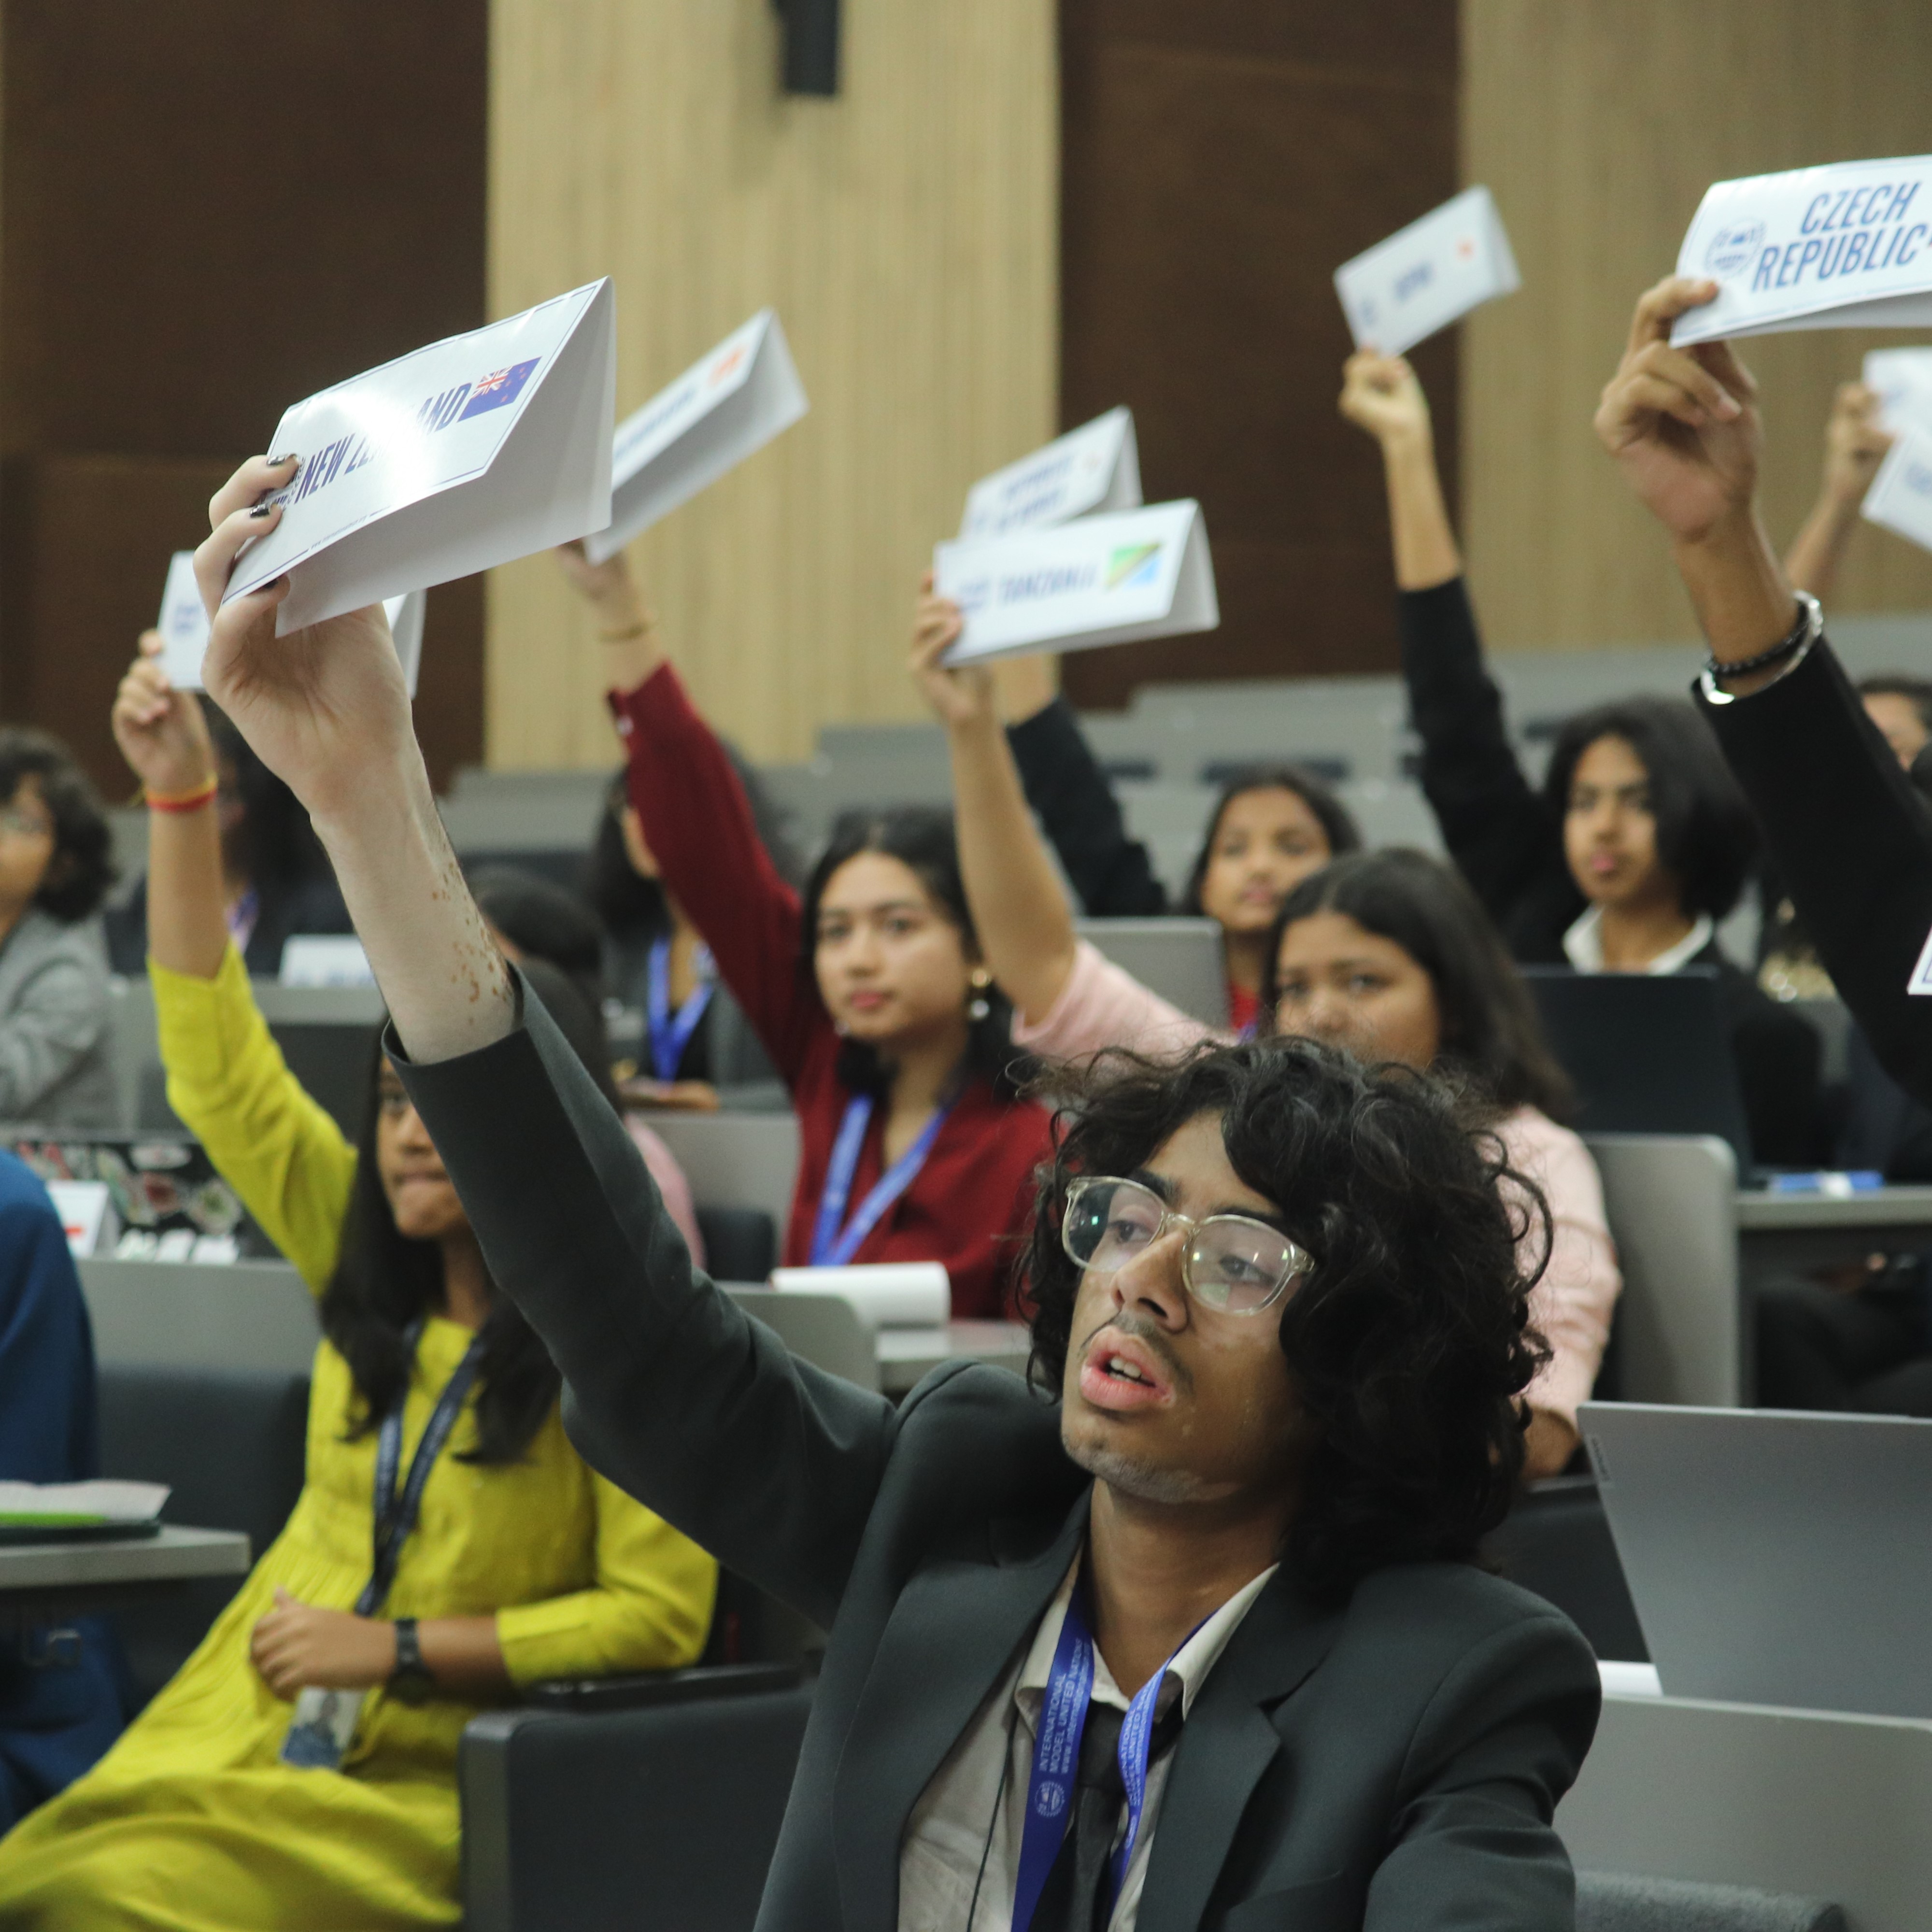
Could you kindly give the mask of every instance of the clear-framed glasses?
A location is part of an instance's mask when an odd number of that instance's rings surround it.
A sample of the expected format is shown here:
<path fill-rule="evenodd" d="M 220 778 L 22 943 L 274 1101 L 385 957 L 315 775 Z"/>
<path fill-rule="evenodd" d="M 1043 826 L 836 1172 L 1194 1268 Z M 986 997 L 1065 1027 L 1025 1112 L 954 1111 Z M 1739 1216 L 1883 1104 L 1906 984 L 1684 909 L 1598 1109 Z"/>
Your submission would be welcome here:
<path fill-rule="evenodd" d="M 1209 1309 L 1237 1315 L 1257 1315 L 1276 1302 L 1313 1265 L 1310 1257 L 1280 1230 L 1255 1217 L 1232 1214 L 1213 1215 L 1198 1222 L 1170 1210 L 1158 1195 L 1142 1183 L 1111 1176 L 1078 1179 L 1069 1190 L 1062 1226 L 1062 1246 L 1076 1264 L 1098 1273 L 1114 1273 L 1148 1250 L 1171 1228 L 1185 1228 L 1190 1235 L 1182 1253 L 1182 1279 L 1189 1293 Z"/>
<path fill-rule="evenodd" d="M 47 819 L 28 806 L 10 805 L 0 807 L 0 836 L 10 836 L 24 839 L 49 838 L 54 836 L 54 828 Z"/>

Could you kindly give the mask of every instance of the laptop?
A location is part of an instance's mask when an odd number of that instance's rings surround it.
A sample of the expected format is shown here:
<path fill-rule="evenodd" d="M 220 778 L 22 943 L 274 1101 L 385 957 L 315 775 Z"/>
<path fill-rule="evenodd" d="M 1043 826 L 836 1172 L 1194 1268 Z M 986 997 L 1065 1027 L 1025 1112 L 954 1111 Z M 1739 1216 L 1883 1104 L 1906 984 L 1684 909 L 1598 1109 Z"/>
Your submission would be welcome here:
<path fill-rule="evenodd" d="M 1224 948 L 1220 927 L 1213 920 L 1197 917 L 1162 916 L 1148 918 L 1081 919 L 1076 921 L 1077 934 L 1090 942 L 1101 954 L 1183 1012 L 1214 1028 L 1225 1029 L 1229 1023 Z"/>
<path fill-rule="evenodd" d="M 1552 1050 L 1576 1088 L 1579 1110 L 1568 1124 L 1584 1135 L 1616 1132 L 1712 1136 L 1728 1142 L 1736 1157 L 1741 1183 L 1751 1178 L 1754 1164 L 1730 1030 L 1716 970 L 1696 966 L 1666 975 L 1577 972 L 1566 968 L 1531 966 L 1522 968 Z"/>
<path fill-rule="evenodd" d="M 1579 1419 L 1627 1582 L 1664 1694 L 1671 1696 L 1896 1717 L 1932 1719 L 1932 1421 L 1901 1418 L 1586 1402 Z"/>

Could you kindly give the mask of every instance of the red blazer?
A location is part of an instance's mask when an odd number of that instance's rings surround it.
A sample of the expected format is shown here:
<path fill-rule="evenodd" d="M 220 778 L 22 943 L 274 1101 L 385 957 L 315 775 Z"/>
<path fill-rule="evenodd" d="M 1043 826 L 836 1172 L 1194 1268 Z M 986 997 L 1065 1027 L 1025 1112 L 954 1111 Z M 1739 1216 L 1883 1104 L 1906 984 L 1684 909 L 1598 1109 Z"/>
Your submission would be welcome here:
<path fill-rule="evenodd" d="M 788 1086 L 801 1126 L 801 1166 L 782 1251 L 787 1265 L 806 1265 L 830 1155 L 851 1092 L 836 1076 L 839 1041 L 808 968 L 800 969 L 802 912 L 798 895 L 777 874 L 757 834 L 748 802 L 730 762 L 668 664 L 631 692 L 611 694 L 610 705 L 628 752 L 628 790 L 666 886 L 702 933 L 722 976 Z M 949 1271 L 956 1318 L 998 1319 L 1007 1315 L 1014 1264 L 1030 1224 L 1033 1171 L 1050 1155 L 1049 1116 L 1036 1104 L 1001 1098 L 983 1076 L 974 1075 L 949 1114 L 920 1172 L 856 1250 L 856 1262 L 940 1261 Z M 880 1178 L 884 1108 L 875 1110 L 853 1181 L 848 1215 Z"/>

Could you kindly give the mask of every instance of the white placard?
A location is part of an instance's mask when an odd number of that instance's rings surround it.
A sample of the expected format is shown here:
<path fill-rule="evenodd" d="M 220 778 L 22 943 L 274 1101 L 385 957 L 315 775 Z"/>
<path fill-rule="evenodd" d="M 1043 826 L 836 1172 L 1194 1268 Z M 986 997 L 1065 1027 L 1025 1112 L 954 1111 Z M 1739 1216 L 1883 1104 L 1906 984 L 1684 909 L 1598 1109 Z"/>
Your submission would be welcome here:
<path fill-rule="evenodd" d="M 172 555 L 158 627 L 165 642 L 160 662 L 171 684 L 178 689 L 203 690 L 202 670 L 210 628 L 194 574 L 193 551 L 177 551 Z M 411 698 L 417 694 L 427 593 L 419 590 L 385 600 L 384 608 Z"/>
<path fill-rule="evenodd" d="M 60 1218 L 70 1250 L 76 1260 L 109 1252 L 118 1234 L 109 1186 L 106 1182 L 68 1180 L 46 1182 L 47 1192 Z"/>
<path fill-rule="evenodd" d="M 481 329 L 427 346 L 300 402 L 283 415 L 268 448 L 302 459 L 294 479 L 273 498 L 286 506 L 280 525 L 240 556 L 224 600 L 258 589 L 288 572 L 292 587 L 278 611 L 281 633 L 413 590 L 474 573 L 604 528 L 610 520 L 610 420 L 614 406 L 614 295 L 604 279 Z"/>
<path fill-rule="evenodd" d="M 942 1264 L 932 1262 L 788 1268 L 774 1270 L 770 1278 L 770 1286 L 779 1291 L 833 1293 L 847 1301 L 867 1328 L 943 1325 L 950 1316 L 950 1288 L 948 1273 Z"/>
<path fill-rule="evenodd" d="M 1213 629 L 1219 624 L 1218 602 L 1204 520 L 1198 502 L 1185 500 L 1117 514 L 1084 518 L 1054 528 L 974 542 L 941 543 L 934 551 L 935 591 L 959 604 L 965 616 L 963 634 L 944 659 L 950 664 L 1046 649 L 1070 650 Z"/>
<path fill-rule="evenodd" d="M 11 1480 L 0 1482 L 0 1520 L 17 1524 L 43 1519 L 51 1523 L 142 1523 L 158 1518 L 171 1492 L 167 1485 L 126 1480 L 94 1479 L 70 1483 L 38 1484 Z"/>
<path fill-rule="evenodd" d="M 1880 426 L 1894 435 L 1910 425 L 1932 430 L 1932 348 L 1906 348 L 1869 351 L 1862 360 L 1862 380 L 1880 397 Z"/>
<path fill-rule="evenodd" d="M 1138 508 L 1143 501 L 1132 412 L 1121 405 L 976 483 L 969 491 L 959 534 L 961 541 L 1003 535 L 1019 530 L 1050 526 L 1089 514 Z"/>
<path fill-rule="evenodd" d="M 1466 190 L 1335 270 L 1334 283 L 1358 348 L 1398 356 L 1490 301 L 1516 291 L 1521 280 L 1503 224 L 1487 188 L 1478 185 Z"/>
<path fill-rule="evenodd" d="M 1862 505 L 1862 517 L 1932 550 L 1932 430 L 1909 424 L 1897 435 L 1874 477 Z"/>
<path fill-rule="evenodd" d="M 278 982 L 285 986 L 337 986 L 374 985 L 376 980 L 361 940 L 353 934 L 293 934 L 285 941 L 278 968 Z"/>
<path fill-rule="evenodd" d="M 1672 328 L 1676 344 L 1823 327 L 1910 326 L 1932 321 L 1932 156 L 1834 164 L 1717 183 L 1707 190 L 1686 234 L 1676 265 L 1679 276 L 1716 280 L 1720 292 L 1711 303 L 1686 313 Z"/>
<path fill-rule="evenodd" d="M 764 309 L 619 425 L 614 440 L 611 518 L 608 527 L 585 541 L 591 561 L 602 562 L 804 416 L 809 406 L 776 314 Z"/>

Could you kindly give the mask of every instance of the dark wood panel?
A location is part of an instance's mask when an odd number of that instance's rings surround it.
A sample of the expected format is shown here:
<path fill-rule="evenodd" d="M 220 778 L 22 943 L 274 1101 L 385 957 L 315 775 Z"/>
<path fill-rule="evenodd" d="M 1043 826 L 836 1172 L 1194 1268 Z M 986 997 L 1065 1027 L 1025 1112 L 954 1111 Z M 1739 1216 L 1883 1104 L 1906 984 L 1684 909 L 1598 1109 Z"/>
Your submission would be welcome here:
<path fill-rule="evenodd" d="M 244 453 L 262 447 L 287 404 L 392 356 L 485 320 L 487 0 L 317 0 L 271 9 L 230 0 L 0 0 L 0 442 L 9 459 L 0 548 L 0 710 L 67 735 L 104 784 L 124 777 L 106 730 L 106 704 L 140 629 L 153 621 L 170 550 L 200 540 L 208 491 Z M 433 593 L 418 724 L 438 778 L 482 754 L 483 622 L 480 584 Z"/>
<path fill-rule="evenodd" d="M 487 43 L 484 0 L 317 0 L 269 8 L 233 0 L 6 0 L 4 115 L 0 115 L 0 384 L 5 448 L 179 456 L 259 448 L 287 403 L 429 340 L 479 325 L 484 316 Z"/>
<path fill-rule="evenodd" d="M 1298 38 L 1287 31 L 1297 9 L 1262 8 L 1245 18 L 1220 6 L 1162 16 L 1128 5 L 1069 4 L 1064 10 L 1062 412 L 1070 425 L 1122 400 L 1134 406 L 1148 500 L 1193 495 L 1203 502 L 1216 562 L 1223 628 L 1211 638 L 1086 654 L 1068 659 L 1067 686 L 1083 704 L 1120 704 L 1147 679 L 1371 671 L 1395 663 L 1392 594 L 1379 465 L 1373 446 L 1336 413 L 1341 366 L 1351 345 L 1330 278 L 1335 266 L 1454 192 L 1456 132 L 1454 64 L 1443 67 L 1444 32 L 1453 50 L 1454 7 L 1418 3 L 1377 16 L 1391 40 L 1388 58 L 1370 64 L 1337 24 Z M 1456 340 L 1449 334 L 1424 346 L 1415 358 L 1434 401 L 1445 470 L 1453 482 L 1456 445 Z"/>
<path fill-rule="evenodd" d="M 1221 52 L 1321 67 L 1352 67 L 1366 74 L 1406 78 L 1420 76 L 1454 88 L 1459 62 L 1459 10 L 1438 0 L 1380 0 L 1372 7 L 1339 6 L 1318 0 L 1076 0 L 1083 31 L 1116 46 L 1130 42 Z"/>

